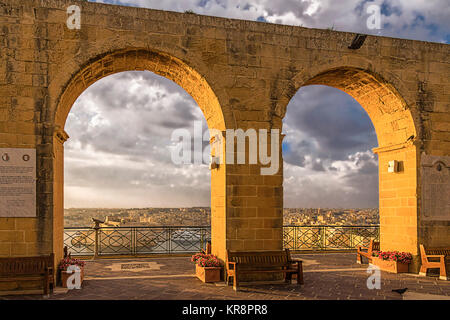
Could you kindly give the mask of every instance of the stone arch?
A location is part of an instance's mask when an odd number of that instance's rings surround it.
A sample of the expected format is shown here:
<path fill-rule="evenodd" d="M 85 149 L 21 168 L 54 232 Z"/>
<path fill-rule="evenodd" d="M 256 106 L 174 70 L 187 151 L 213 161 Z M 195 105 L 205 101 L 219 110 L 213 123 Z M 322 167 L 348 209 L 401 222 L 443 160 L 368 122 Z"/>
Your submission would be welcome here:
<path fill-rule="evenodd" d="M 135 70 L 144 71 L 149 71 L 172 80 L 190 94 L 197 103 L 202 111 L 210 128 L 214 128 L 220 130 L 225 130 L 226 126 L 223 112 L 217 96 L 204 77 L 191 67 L 180 59 L 159 51 L 140 48 L 118 50 L 103 54 L 93 58 L 83 65 L 64 87 L 56 102 L 53 120 L 56 130 L 64 128 L 65 122 L 73 104 L 81 93 L 89 87 L 93 83 L 102 78 L 116 73 Z"/>
<path fill-rule="evenodd" d="M 345 56 L 337 60 L 327 63 L 318 63 L 310 68 L 299 73 L 291 80 L 288 88 L 284 91 L 276 109 L 276 113 L 280 118 L 284 118 L 289 102 L 301 87 L 309 85 L 325 85 L 339 89 L 353 97 L 366 111 L 374 125 L 380 147 L 399 145 L 417 138 L 420 129 L 414 109 L 410 107 L 414 104 L 414 98 L 410 96 L 401 81 L 393 73 L 376 71 L 369 60 L 360 57 L 350 56 Z"/>
<path fill-rule="evenodd" d="M 224 131 L 227 127 L 227 123 L 234 123 L 230 120 L 233 112 L 225 113 L 216 94 L 205 77 L 192 67 L 182 60 L 170 54 L 159 51 L 142 48 L 129 48 L 111 51 L 98 55 L 90 59 L 79 68 L 61 88 L 56 88 L 57 83 L 67 76 L 67 71 L 59 72 L 54 78 L 55 87 L 50 84 L 49 89 L 54 95 L 59 90 L 60 92 L 56 99 L 51 102 L 54 108 L 50 116 L 53 127 L 53 183 L 52 231 L 47 233 L 52 235 L 53 251 L 57 257 L 62 257 L 63 229 L 64 221 L 63 217 L 64 191 L 64 150 L 63 146 L 68 137 L 64 130 L 66 119 L 75 101 L 90 85 L 107 76 L 124 71 L 151 71 L 176 83 L 192 96 L 204 114 L 209 128 Z M 225 181 L 226 169 L 224 165 L 217 170 L 211 171 L 211 210 L 212 216 L 224 216 Z M 218 244 L 222 241 L 223 225 L 212 226 L 212 242 Z M 76 64 L 71 63 L 72 69 Z"/>
<path fill-rule="evenodd" d="M 276 109 L 276 113 L 282 118 L 286 115 L 287 104 L 301 87 L 311 85 L 326 85 L 342 90 L 354 98 L 365 110 L 369 116 L 374 126 L 378 141 L 378 147 L 372 150 L 378 155 L 379 169 L 379 199 L 380 221 L 380 238 L 382 250 L 399 250 L 413 253 L 415 259 L 412 268 L 417 268 L 418 258 L 418 192 L 418 150 L 416 141 L 420 139 L 414 115 L 414 100 L 396 76 L 386 72 L 377 72 L 370 61 L 352 56 L 348 56 L 329 63 L 319 63 L 307 70 L 302 71 L 292 79 L 289 86 L 284 92 Z M 394 173 L 388 173 L 387 168 L 390 160 L 397 160 L 400 164 L 399 171 Z"/>

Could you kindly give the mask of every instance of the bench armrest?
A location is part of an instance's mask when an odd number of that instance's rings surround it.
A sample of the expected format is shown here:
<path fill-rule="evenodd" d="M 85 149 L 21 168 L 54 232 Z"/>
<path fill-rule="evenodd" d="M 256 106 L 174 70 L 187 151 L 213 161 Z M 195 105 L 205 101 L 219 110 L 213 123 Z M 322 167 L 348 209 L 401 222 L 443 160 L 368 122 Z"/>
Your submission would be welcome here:
<path fill-rule="evenodd" d="M 445 255 L 426 255 L 426 258 L 428 262 L 428 258 L 438 258 L 442 261 L 445 260 Z"/>

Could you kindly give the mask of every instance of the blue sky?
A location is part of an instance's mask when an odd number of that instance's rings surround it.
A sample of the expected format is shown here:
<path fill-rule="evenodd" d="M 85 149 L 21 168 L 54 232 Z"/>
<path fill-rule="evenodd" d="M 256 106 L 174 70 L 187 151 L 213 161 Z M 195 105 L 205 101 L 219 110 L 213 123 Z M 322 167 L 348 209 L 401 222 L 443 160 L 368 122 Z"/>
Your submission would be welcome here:
<path fill-rule="evenodd" d="M 207 165 L 174 165 L 170 160 L 171 132 L 177 128 L 185 128 L 192 131 L 194 121 L 202 121 L 205 129 L 206 124 L 199 108 L 186 92 L 171 81 L 148 72 L 126 72 L 106 77 L 88 88 L 77 100 L 70 114 L 65 128 L 71 137 L 65 145 L 65 207 L 159 207 L 206 206 L 210 205 L 210 174 Z M 289 104 L 283 127 L 286 137 L 283 144 L 285 201 L 285 207 L 378 207 L 378 182 L 377 159 L 370 150 L 378 144 L 371 121 L 360 105 L 348 95 L 334 88 L 310 85 L 299 90 Z M 319 28 L 332 27 L 336 30 L 448 43 L 450 36 L 450 6 L 448 0 L 423 1 L 413 0 L 375 0 L 371 1 L 339 0 L 271 0 L 251 1 L 229 0 L 120 0 L 106 0 L 101 2 L 183 12 L 188 9 L 200 14 Z M 375 3 L 381 7 L 382 30 L 368 30 L 366 24 L 367 16 L 366 7 Z"/>

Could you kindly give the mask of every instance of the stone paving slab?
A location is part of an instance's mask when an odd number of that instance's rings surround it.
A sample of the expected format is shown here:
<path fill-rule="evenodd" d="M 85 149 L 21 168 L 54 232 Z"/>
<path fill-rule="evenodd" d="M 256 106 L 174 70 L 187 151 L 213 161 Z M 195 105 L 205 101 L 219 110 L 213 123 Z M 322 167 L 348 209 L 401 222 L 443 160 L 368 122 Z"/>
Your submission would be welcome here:
<path fill-rule="evenodd" d="M 315 300 L 319 299 L 334 300 L 387 300 L 422 299 L 427 297 L 431 299 L 450 298 L 450 282 L 430 277 L 426 278 L 403 274 L 381 273 L 381 289 L 368 289 L 366 283 L 369 275 L 366 271 L 368 265 L 359 265 L 355 263 L 355 254 L 345 253 L 329 253 L 325 254 L 303 254 L 294 256 L 305 260 L 304 277 L 305 285 L 299 287 L 296 283 L 290 284 L 280 283 L 243 285 L 240 291 L 234 292 L 231 286 L 226 286 L 222 283 L 216 284 L 204 284 L 194 276 L 194 267 L 189 257 L 140 258 L 132 259 L 91 260 L 86 262 L 85 272 L 86 277 L 81 290 L 59 290 L 48 298 L 52 300 L 95 300 L 99 299 L 116 300 L 192 300 L 214 299 L 257 300 Z M 0 299 L 43 299 L 42 295 L 27 295 L 25 296 L 7 296 Z M 391 290 L 401 288 L 408 288 L 407 293 L 403 296 Z"/>

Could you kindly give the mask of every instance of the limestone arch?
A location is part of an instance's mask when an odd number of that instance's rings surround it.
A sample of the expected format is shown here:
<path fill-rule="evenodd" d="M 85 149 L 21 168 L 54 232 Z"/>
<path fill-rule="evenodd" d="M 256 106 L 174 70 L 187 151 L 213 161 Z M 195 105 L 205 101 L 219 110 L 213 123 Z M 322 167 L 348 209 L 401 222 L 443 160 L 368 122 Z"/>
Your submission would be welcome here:
<path fill-rule="evenodd" d="M 413 108 L 415 97 L 410 96 L 409 92 L 398 77 L 388 71 L 375 70 L 372 62 L 362 57 L 348 55 L 332 61 L 320 61 L 309 68 L 298 73 L 291 80 L 287 88 L 282 94 L 275 110 L 279 118 L 284 118 L 289 102 L 301 87 L 309 85 L 322 85 L 334 87 L 350 95 L 365 109 L 374 125 L 380 147 L 391 145 L 402 144 L 413 135 L 415 140 L 420 133 L 420 126 Z M 383 128 L 388 121 L 393 128 L 387 127 Z M 395 136 L 390 135 L 395 131 Z"/>
<path fill-rule="evenodd" d="M 417 268 L 418 242 L 417 228 L 418 224 L 418 148 L 417 138 L 419 126 L 414 115 L 414 110 L 411 106 L 413 98 L 408 96 L 408 92 L 398 79 L 393 74 L 377 72 L 368 60 L 348 56 L 329 63 L 317 64 L 309 69 L 299 73 L 292 79 L 288 88 L 284 93 L 276 109 L 276 113 L 283 119 L 285 115 L 288 103 L 301 87 L 311 85 L 324 85 L 333 87 L 345 92 L 354 98 L 366 111 L 374 126 L 378 142 L 378 147 L 372 150 L 378 154 L 379 166 L 379 198 L 380 220 L 380 238 L 382 250 L 395 250 L 411 252 L 416 256 L 412 269 Z M 400 163 L 399 171 L 394 173 L 387 173 L 388 162 L 394 159 Z"/>
<path fill-rule="evenodd" d="M 192 96 L 202 111 L 210 128 L 221 130 L 226 128 L 224 115 L 217 96 L 205 78 L 193 68 L 180 59 L 163 52 L 142 48 L 130 48 L 128 49 L 123 49 L 98 55 L 91 59 L 86 63 L 71 77 L 69 81 L 64 87 L 57 99 L 54 114 L 52 118 L 56 128 L 63 129 L 65 124 L 66 118 L 78 96 L 92 84 L 104 77 L 117 73 L 127 71 L 149 71 L 169 79 L 176 83 Z"/>
<path fill-rule="evenodd" d="M 224 131 L 227 127 L 224 112 L 217 96 L 206 79 L 196 70 L 180 59 L 164 52 L 142 48 L 128 48 L 105 53 L 95 56 L 82 65 L 76 73 L 72 75 L 54 102 L 55 107 L 51 119 L 53 126 L 53 204 L 52 213 L 53 227 L 52 231 L 53 243 L 53 250 L 57 258 L 62 257 L 62 250 L 64 223 L 63 215 L 64 193 L 64 142 L 69 138 L 64 129 L 67 117 L 75 101 L 90 85 L 103 78 L 116 73 L 128 71 L 149 71 L 169 79 L 176 83 L 192 96 L 202 111 L 209 128 Z M 218 170 L 211 171 L 211 215 L 224 215 L 225 208 L 224 204 L 225 192 L 225 165 Z M 215 229 L 213 225 L 212 230 L 212 241 L 221 235 L 215 235 Z M 58 77 L 64 77 L 65 72 L 61 72 Z M 220 226 L 215 227 L 219 230 L 224 228 Z"/>

